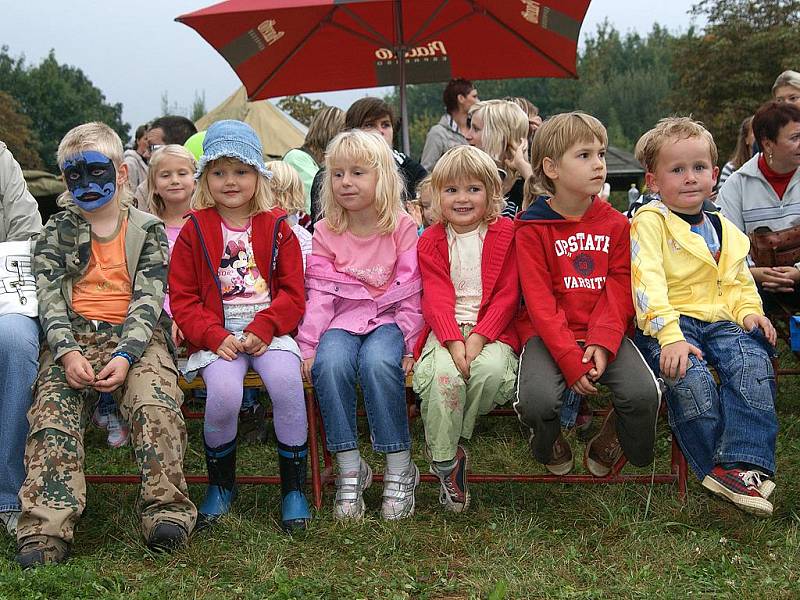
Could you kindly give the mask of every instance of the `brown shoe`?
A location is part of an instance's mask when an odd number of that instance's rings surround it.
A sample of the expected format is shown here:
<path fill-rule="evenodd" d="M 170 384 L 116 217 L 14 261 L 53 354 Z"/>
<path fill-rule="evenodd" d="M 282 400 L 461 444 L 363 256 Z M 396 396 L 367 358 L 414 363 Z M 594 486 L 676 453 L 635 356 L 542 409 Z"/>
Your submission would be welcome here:
<path fill-rule="evenodd" d="M 617 436 L 616 425 L 616 412 L 612 409 L 606 417 L 599 432 L 588 443 L 585 450 L 584 463 L 587 470 L 595 477 L 606 477 L 618 463 L 624 459 L 624 453 Z"/>
<path fill-rule="evenodd" d="M 56 564 L 64 562 L 69 556 L 70 548 L 70 544 L 58 537 L 43 535 L 34 535 L 26 537 L 19 541 L 17 554 L 14 560 L 24 569 L 26 569 L 48 564 Z"/>
<path fill-rule="evenodd" d="M 545 466 L 550 473 L 561 476 L 568 474 L 572 469 L 574 465 L 574 461 L 572 451 L 568 441 L 560 433 L 553 445 L 552 452 L 552 458 Z"/>

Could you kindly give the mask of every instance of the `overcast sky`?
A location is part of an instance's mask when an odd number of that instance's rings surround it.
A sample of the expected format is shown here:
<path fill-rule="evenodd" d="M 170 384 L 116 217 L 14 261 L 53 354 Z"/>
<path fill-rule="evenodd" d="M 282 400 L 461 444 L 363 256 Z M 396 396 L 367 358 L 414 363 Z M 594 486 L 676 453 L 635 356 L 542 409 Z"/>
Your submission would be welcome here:
<path fill-rule="evenodd" d="M 225 60 L 193 30 L 174 21 L 175 17 L 215 3 L 201 0 L 114 0 L 107 2 L 84 0 L 56 3 L 51 0 L 0 0 L 0 45 L 7 45 L 12 56 L 24 55 L 28 63 L 37 63 L 53 48 L 59 62 L 79 67 L 104 94 L 110 103 L 121 102 L 124 108 L 123 117 L 134 128 L 160 114 L 162 93 L 167 92 L 170 103 L 189 111 L 196 93 L 205 93 L 206 106 L 210 111 L 241 84 Z M 619 31 L 648 32 L 655 21 L 674 32 L 687 30 L 691 22 L 687 12 L 695 0 L 592 0 L 581 33 L 582 38 L 596 30 L 598 24 L 607 18 Z M 353 100 L 368 94 L 364 89 L 312 95 L 345 109 Z"/>

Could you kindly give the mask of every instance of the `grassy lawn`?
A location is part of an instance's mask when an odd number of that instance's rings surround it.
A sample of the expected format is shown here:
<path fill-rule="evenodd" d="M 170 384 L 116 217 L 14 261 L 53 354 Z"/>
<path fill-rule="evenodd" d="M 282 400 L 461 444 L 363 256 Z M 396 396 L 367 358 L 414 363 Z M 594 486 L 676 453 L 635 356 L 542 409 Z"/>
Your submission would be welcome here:
<path fill-rule="evenodd" d="M 706 494 L 696 481 L 691 481 L 688 502 L 681 504 L 671 486 L 591 486 L 492 484 L 472 485 L 473 504 L 466 515 L 446 515 L 438 505 L 438 487 L 423 483 L 417 494 L 417 514 L 409 522 L 385 523 L 379 519 L 380 485 L 376 483 L 366 494 L 369 516 L 363 523 L 341 525 L 333 521 L 330 510 L 332 490 L 326 490 L 326 503 L 307 533 L 290 538 L 278 531 L 279 489 L 275 486 L 242 486 L 234 512 L 212 530 L 194 535 L 188 548 L 172 556 L 151 555 L 140 539 L 134 510 L 135 486 L 89 486 L 87 511 L 78 527 L 72 559 L 66 565 L 22 573 L 10 560 L 16 546 L 9 537 L 0 535 L 0 598 L 48 599 L 63 598 L 418 598 L 681 598 L 686 597 L 799 598 L 800 591 L 800 378 L 786 377 L 780 382 L 777 492 L 773 496 L 775 515 L 772 519 L 753 518 Z M 486 419 L 470 446 L 475 471 L 506 470 L 539 472 L 514 419 Z M 87 433 L 87 461 L 89 472 L 125 472 L 133 469 L 130 449 L 105 450 L 101 431 Z M 270 445 L 240 449 L 240 473 L 276 473 L 274 450 Z M 201 423 L 191 422 L 187 472 L 203 472 Z M 669 449 L 668 432 L 662 427 L 658 445 L 658 470 L 665 470 Z M 413 424 L 416 463 L 426 469 L 421 450 L 422 428 L 419 421 Z M 191 486 L 192 498 L 201 501 L 203 486 Z M 383 467 L 375 455 L 368 455 L 369 462 L 380 471 Z M 581 454 L 583 446 L 573 439 L 573 450 Z"/>

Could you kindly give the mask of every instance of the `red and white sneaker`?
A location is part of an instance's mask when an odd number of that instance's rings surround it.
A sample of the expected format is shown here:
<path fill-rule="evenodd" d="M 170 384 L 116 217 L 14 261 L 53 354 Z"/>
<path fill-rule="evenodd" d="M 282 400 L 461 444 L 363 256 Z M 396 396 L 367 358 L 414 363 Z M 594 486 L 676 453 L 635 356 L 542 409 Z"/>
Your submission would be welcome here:
<path fill-rule="evenodd" d="M 773 505 L 764 497 L 774 490 L 774 483 L 771 489 L 762 491 L 758 488 L 763 485 L 760 471 L 746 471 L 739 469 L 726 469 L 717 464 L 703 480 L 702 485 L 716 495 L 726 499 L 742 510 L 755 515 L 766 517 L 771 516 L 773 512 Z"/>

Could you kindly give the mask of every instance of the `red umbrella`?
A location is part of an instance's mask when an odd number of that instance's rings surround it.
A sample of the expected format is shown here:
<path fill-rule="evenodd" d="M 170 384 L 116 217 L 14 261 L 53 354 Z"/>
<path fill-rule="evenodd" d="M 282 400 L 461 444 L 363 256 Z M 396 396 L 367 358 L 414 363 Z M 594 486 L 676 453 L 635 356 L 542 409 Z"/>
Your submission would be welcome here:
<path fill-rule="evenodd" d="M 400 88 L 404 149 L 408 150 L 405 84 L 444 81 L 457 76 L 476 80 L 527 77 L 575 77 L 576 48 L 581 25 L 590 0 L 229 0 L 176 18 L 194 29 L 227 60 L 244 84 L 251 100 L 302 93 L 394 85 Z"/>

